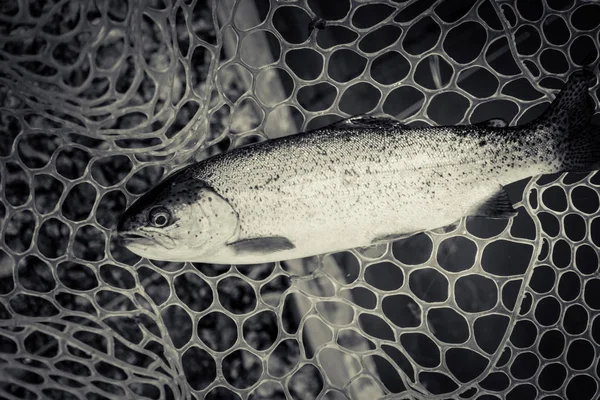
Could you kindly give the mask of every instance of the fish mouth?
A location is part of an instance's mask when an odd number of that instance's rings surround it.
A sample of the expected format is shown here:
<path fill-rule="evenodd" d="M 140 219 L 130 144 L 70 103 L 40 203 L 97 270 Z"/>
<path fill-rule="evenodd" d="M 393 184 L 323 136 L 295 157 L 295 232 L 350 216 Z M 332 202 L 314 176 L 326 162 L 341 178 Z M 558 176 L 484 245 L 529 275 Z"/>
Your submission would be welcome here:
<path fill-rule="evenodd" d="M 137 233 L 123 232 L 125 233 L 119 233 L 119 237 L 123 238 L 124 239 L 149 239 L 148 237 Z"/>
<path fill-rule="evenodd" d="M 141 231 L 123 231 L 118 233 L 118 239 L 120 243 L 126 247 L 130 247 L 132 245 L 138 247 L 142 246 L 144 247 L 155 246 L 157 245 L 169 249 L 174 248 L 174 240 L 162 233 L 152 232 L 152 234 Z"/>
<path fill-rule="evenodd" d="M 145 245 L 156 244 L 156 240 L 147 235 L 137 232 L 126 231 L 122 232 L 118 232 L 118 239 L 121 244 L 125 246 L 132 244 L 141 244 Z"/>

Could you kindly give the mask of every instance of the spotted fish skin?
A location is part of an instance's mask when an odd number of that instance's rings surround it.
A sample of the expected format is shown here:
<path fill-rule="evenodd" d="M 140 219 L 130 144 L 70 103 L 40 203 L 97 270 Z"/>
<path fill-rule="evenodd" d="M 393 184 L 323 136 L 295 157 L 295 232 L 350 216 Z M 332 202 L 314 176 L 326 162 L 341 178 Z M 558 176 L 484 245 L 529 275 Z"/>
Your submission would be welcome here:
<path fill-rule="evenodd" d="M 318 130 L 268 141 L 235 150 L 186 167 L 176 180 L 180 186 L 191 187 L 199 182 L 208 187 L 230 206 L 237 218 L 235 226 L 227 227 L 232 236 L 209 249 L 205 246 L 186 254 L 186 261 L 243 264 L 266 262 L 297 258 L 369 245 L 403 235 L 445 226 L 471 214 L 504 218 L 515 214 L 502 186 L 530 176 L 561 171 L 593 169 L 600 160 L 600 137 L 587 127 L 594 109 L 587 92 L 595 77 L 586 69 L 575 73 L 546 112 L 535 121 L 519 127 L 498 127 L 498 123 L 424 128 L 409 128 L 392 119 L 367 117 L 353 118 Z M 167 181 L 161 192 L 166 194 L 155 202 L 163 202 L 173 181 Z M 165 257 L 178 258 L 174 252 Z"/>

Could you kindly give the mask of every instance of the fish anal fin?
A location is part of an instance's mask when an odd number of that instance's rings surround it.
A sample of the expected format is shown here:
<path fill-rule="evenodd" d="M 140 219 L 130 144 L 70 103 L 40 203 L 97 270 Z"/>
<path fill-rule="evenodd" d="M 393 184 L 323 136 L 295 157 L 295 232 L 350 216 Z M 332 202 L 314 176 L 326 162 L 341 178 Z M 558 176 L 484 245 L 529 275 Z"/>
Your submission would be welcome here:
<path fill-rule="evenodd" d="M 294 249 L 296 247 L 288 238 L 277 236 L 271 237 L 264 237 L 244 239 L 228 244 L 237 254 L 262 254 Z"/>
<path fill-rule="evenodd" d="M 475 125 L 493 128 L 503 128 L 508 126 L 508 124 L 505 119 L 499 118 L 493 118 L 475 124 Z"/>
<path fill-rule="evenodd" d="M 473 207 L 467 215 L 470 216 L 476 216 L 499 219 L 507 219 L 515 216 L 519 213 L 514 208 L 506 191 L 504 186 L 500 185 L 498 190 L 490 197 Z"/>
<path fill-rule="evenodd" d="M 332 126 L 340 128 L 368 129 L 379 128 L 385 128 L 410 129 L 410 126 L 406 125 L 392 117 L 381 114 L 376 115 L 364 115 L 351 117 L 335 123 Z"/>

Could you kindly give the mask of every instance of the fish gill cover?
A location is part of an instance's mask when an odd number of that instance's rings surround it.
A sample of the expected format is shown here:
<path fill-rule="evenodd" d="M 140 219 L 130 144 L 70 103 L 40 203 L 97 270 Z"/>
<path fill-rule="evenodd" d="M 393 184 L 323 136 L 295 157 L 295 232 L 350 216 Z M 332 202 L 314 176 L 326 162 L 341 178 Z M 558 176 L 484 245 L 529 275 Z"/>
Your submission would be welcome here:
<path fill-rule="evenodd" d="M 581 64 L 598 62 L 600 5 L 591 1 L 406 0 L 402 1 L 230 0 L 206 1 L 21 1 L 0 4 L 0 355 L 0 397 L 38 399 L 166 398 L 336 399 L 351 398 L 470 398 L 475 399 L 596 398 L 599 386 L 600 306 L 598 268 L 600 180 L 595 173 L 544 176 L 520 182 L 507 188 L 519 214 L 511 220 L 463 219 L 456 228 L 424 233 L 389 244 L 300 260 L 244 267 L 143 260 L 122 248 L 111 234 L 123 210 L 174 168 L 242 145 L 320 127 L 347 116 L 365 113 L 386 113 L 412 125 L 462 124 L 500 117 L 514 125 L 530 121 L 545 109 L 556 91 Z M 320 267 L 315 279 L 295 279 Z M 598 86 L 591 92 L 598 105 Z"/>

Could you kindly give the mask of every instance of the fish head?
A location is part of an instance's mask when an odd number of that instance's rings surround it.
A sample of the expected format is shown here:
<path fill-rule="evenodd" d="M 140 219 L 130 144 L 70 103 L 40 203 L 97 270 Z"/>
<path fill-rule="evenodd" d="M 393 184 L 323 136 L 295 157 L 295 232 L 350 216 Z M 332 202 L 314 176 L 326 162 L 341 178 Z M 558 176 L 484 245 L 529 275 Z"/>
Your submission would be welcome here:
<path fill-rule="evenodd" d="M 184 170 L 168 177 L 136 201 L 125 211 L 117 226 L 118 237 L 123 245 L 137 255 L 156 260 L 181 261 L 201 261 L 202 257 L 217 251 L 234 235 L 238 227 L 238 215 L 228 201 L 220 195 L 204 181 L 195 178 Z"/>

